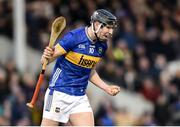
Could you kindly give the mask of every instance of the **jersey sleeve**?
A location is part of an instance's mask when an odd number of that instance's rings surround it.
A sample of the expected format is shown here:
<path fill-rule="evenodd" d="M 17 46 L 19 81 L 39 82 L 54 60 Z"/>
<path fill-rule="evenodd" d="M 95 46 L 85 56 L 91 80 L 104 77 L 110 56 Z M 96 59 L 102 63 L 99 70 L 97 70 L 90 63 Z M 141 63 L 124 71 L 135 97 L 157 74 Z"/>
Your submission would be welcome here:
<path fill-rule="evenodd" d="M 58 43 L 62 48 L 65 48 L 63 49 L 67 52 L 71 50 L 75 45 L 75 41 L 73 40 L 75 40 L 73 35 L 74 34 L 70 32 L 66 34 L 62 39 L 58 40 L 57 44 Z"/>

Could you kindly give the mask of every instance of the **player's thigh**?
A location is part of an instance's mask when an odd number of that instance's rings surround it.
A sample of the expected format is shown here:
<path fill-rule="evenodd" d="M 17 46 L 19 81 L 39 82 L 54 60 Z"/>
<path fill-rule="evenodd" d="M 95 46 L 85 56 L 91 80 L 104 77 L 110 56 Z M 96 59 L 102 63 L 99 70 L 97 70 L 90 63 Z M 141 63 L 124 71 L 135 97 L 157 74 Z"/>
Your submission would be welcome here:
<path fill-rule="evenodd" d="M 72 126 L 94 126 L 94 119 L 93 112 L 83 112 L 79 113 L 74 113 L 70 115 L 70 122 Z"/>
<path fill-rule="evenodd" d="M 59 122 L 55 121 L 49 119 L 43 118 L 41 124 L 41 126 L 58 126 L 59 124 Z"/>

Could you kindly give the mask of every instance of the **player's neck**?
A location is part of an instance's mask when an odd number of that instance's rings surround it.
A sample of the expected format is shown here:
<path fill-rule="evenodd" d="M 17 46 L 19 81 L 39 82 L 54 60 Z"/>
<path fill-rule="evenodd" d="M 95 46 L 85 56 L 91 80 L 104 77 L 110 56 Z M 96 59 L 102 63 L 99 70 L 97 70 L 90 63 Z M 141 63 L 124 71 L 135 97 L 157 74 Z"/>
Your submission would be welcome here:
<path fill-rule="evenodd" d="M 94 33 L 91 28 L 93 26 L 91 26 L 87 28 L 87 33 L 90 39 L 94 41 L 92 42 L 96 42 L 96 35 L 95 37 Z"/>

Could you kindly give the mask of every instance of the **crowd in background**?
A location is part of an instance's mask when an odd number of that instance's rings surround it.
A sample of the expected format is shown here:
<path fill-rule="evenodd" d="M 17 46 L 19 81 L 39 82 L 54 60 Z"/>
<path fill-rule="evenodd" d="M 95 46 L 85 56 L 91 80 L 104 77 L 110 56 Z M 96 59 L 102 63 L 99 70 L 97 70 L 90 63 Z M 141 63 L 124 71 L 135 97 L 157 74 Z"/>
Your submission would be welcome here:
<path fill-rule="evenodd" d="M 42 52 L 44 48 L 48 43 L 50 28 L 53 18 L 61 15 L 66 17 L 67 21 L 67 26 L 64 33 L 77 27 L 89 25 L 91 15 L 96 9 L 101 8 L 109 10 L 118 17 L 118 26 L 115 31 L 113 37 L 108 44 L 110 47 L 104 60 L 97 66 L 97 70 L 101 77 L 107 81 L 112 82 L 133 93 L 140 93 L 148 100 L 152 102 L 154 106 L 154 112 L 146 112 L 137 120 L 132 120 L 125 109 L 118 109 L 114 107 L 112 103 L 103 103 L 99 108 L 95 116 L 96 125 L 122 125 L 126 122 L 129 122 L 129 125 L 180 125 L 180 65 L 178 62 L 180 58 L 180 1 L 176 0 L 92 0 L 26 0 L 26 16 L 27 44 L 33 48 Z M 28 110 L 25 104 L 32 96 L 37 79 L 34 79 L 32 75 L 27 72 L 21 74 L 19 73 L 13 60 L 9 60 L 5 65 L 0 62 L 0 125 L 39 125 L 41 120 L 44 92 L 48 84 L 49 75 L 47 75 L 46 80 L 44 80 L 40 94 L 37 106 L 34 110 Z M 3 35 L 13 40 L 13 28 L 12 5 L 12 0 L 0 0 L 0 35 Z M 175 71 L 170 71 L 171 65 L 173 65 Z"/>

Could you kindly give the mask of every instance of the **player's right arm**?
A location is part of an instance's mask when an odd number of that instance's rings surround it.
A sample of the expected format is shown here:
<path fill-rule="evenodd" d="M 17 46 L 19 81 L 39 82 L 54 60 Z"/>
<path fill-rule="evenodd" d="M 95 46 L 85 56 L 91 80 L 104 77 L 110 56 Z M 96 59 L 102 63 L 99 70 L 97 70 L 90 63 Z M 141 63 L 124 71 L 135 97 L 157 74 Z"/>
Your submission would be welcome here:
<path fill-rule="evenodd" d="M 47 47 L 45 48 L 42 56 L 41 61 L 42 65 L 47 59 L 49 64 L 51 62 L 53 61 L 58 57 L 65 54 L 66 53 L 71 50 L 72 50 L 72 48 L 77 44 L 75 43 L 79 41 L 75 41 L 75 38 L 77 37 L 73 36 L 74 35 L 70 32 L 68 33 L 61 39 L 57 41 L 57 43 L 53 49 L 49 47 Z"/>
<path fill-rule="evenodd" d="M 44 50 L 43 54 L 41 58 L 41 63 L 43 64 L 47 59 L 49 64 L 50 63 L 52 62 L 58 57 L 65 54 L 66 52 L 63 47 L 61 47 L 59 43 L 57 43 L 54 48 L 54 49 L 51 48 L 47 46 Z"/>

